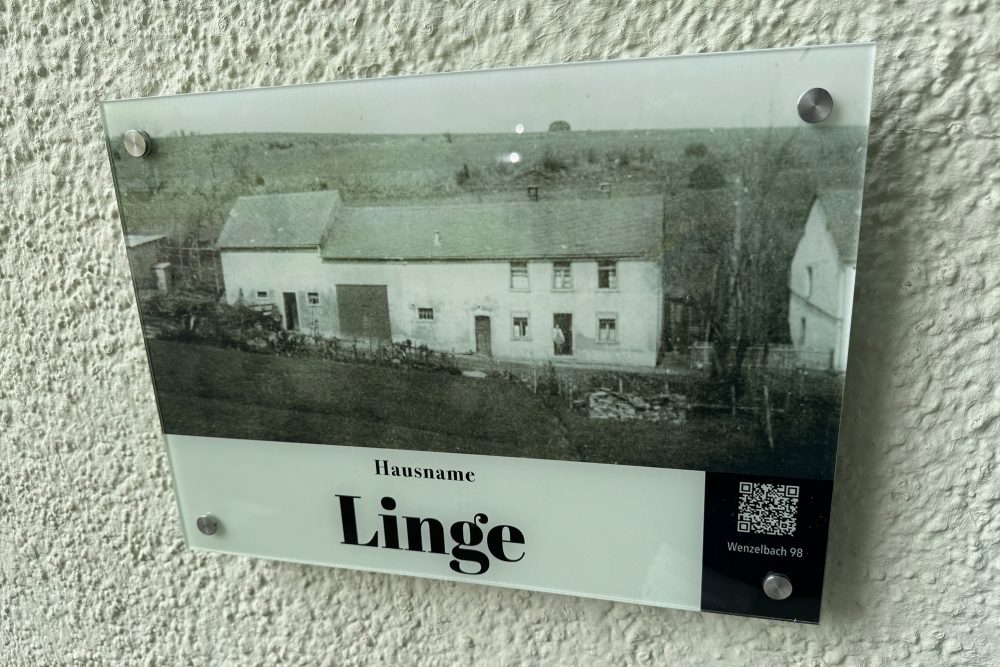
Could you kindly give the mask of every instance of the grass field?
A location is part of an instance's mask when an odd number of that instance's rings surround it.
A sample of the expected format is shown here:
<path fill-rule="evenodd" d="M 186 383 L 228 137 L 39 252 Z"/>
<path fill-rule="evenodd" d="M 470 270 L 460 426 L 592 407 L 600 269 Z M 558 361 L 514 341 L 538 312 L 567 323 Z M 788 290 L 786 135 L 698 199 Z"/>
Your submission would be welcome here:
<path fill-rule="evenodd" d="M 335 189 L 351 204 L 419 204 L 427 200 L 470 201 L 523 197 L 525 185 L 540 185 L 544 193 L 571 190 L 573 196 L 598 196 L 598 183 L 610 183 L 616 194 L 663 194 L 672 196 L 687 190 L 692 171 L 700 165 L 718 168 L 724 176 L 732 176 L 741 161 L 785 144 L 792 150 L 775 173 L 767 175 L 766 186 L 774 192 L 773 204 L 813 193 L 818 187 L 859 187 L 858 148 L 866 145 L 867 133 L 863 128 L 829 128 L 818 134 L 811 128 L 765 128 L 732 130 L 667 130 L 478 134 L 370 135 L 308 134 L 242 134 L 157 137 L 156 152 L 144 160 L 132 160 L 119 149 L 113 149 L 112 162 L 121 196 L 122 217 L 130 233 L 161 233 L 177 239 L 196 233 L 203 240 L 215 240 L 235 199 L 240 195 Z M 786 221 L 800 228 L 799 201 L 767 214 L 772 225 L 782 226 Z M 691 145 L 703 146 L 705 154 L 699 158 L 684 154 Z M 497 158 L 514 151 L 521 157 L 516 166 Z M 456 177 L 465 168 L 466 179 Z"/>
<path fill-rule="evenodd" d="M 594 420 L 571 411 L 564 400 L 538 395 L 522 384 L 495 379 L 478 379 L 437 372 L 264 355 L 199 344 L 148 340 L 155 385 L 167 433 L 521 457 L 788 476 L 831 478 L 836 441 L 836 415 L 819 414 L 817 420 L 777 427 L 776 449 L 769 449 L 756 419 L 750 416 L 696 415 L 683 424 Z"/>

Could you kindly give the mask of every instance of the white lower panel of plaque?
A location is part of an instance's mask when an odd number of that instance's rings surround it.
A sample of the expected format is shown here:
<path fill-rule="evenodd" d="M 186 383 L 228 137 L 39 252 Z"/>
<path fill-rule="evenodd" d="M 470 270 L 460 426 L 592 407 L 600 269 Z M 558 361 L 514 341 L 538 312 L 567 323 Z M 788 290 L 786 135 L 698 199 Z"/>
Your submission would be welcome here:
<path fill-rule="evenodd" d="M 874 46 L 845 45 L 466 72 L 107 102 L 101 109 L 136 299 L 186 537 L 192 547 L 245 555 L 700 610 L 812 622 L 818 621 L 855 283 Z"/>
<path fill-rule="evenodd" d="M 181 496 L 181 514 L 187 541 L 195 548 L 293 561 L 579 595 L 676 608 L 728 612 L 810 622 L 818 621 L 831 482 L 777 479 L 696 471 L 367 448 L 167 435 L 168 447 Z M 772 573 L 785 577 L 792 587 L 788 598 L 773 600 L 763 582 Z M 204 532 L 199 517 L 211 517 L 211 529 Z M 798 523 L 800 509 L 811 522 Z"/>

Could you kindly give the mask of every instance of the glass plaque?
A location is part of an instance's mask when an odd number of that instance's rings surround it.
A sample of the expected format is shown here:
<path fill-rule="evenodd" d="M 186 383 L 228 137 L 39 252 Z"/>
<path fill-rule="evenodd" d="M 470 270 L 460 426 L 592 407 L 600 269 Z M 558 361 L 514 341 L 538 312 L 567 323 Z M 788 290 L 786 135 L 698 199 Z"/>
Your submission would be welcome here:
<path fill-rule="evenodd" d="M 850 329 L 874 55 L 873 45 L 848 45 L 465 72 L 106 102 L 101 109 L 149 362 L 187 542 L 198 549 L 684 608 L 811 622 L 819 620 L 829 512 Z"/>

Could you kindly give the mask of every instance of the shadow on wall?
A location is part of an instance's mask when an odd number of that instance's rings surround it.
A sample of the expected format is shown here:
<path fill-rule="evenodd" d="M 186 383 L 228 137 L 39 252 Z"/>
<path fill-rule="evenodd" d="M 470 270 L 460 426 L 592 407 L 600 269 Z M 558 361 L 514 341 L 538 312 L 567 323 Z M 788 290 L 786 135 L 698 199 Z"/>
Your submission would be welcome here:
<path fill-rule="evenodd" d="M 877 509 L 873 502 L 880 496 L 866 491 L 884 486 L 888 475 L 884 448 L 872 445 L 887 436 L 883 415 L 891 414 L 891 395 L 885 385 L 901 352 L 896 344 L 899 332 L 906 329 L 903 301 L 899 297 L 899 286 L 903 284 L 911 258 L 922 252 L 917 226 L 922 220 L 920 202 L 903 178 L 914 159 L 902 143 L 914 140 L 912 136 L 881 131 L 878 118 L 873 116 L 858 257 L 858 274 L 841 424 L 837 473 L 832 508 L 825 591 L 825 621 L 837 625 L 837 618 L 856 618 L 860 610 L 858 603 L 871 593 L 865 578 L 856 573 L 866 571 L 870 546 L 879 542 L 871 520 Z M 887 235 L 885 229 L 896 229 L 906 233 Z"/>

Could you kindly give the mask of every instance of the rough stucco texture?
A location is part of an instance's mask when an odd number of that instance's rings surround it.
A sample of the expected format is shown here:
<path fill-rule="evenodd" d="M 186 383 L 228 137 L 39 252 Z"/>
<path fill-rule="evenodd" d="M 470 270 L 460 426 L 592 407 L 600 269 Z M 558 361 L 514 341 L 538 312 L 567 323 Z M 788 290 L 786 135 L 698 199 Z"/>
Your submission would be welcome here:
<path fill-rule="evenodd" d="M 1000 96 L 1000 7 L 990 0 L 698 2 L 694 0 L 597 2 L 274 2 L 130 2 L 7 0 L 0 4 L 0 640 L 2 665 L 502 664 L 1000 665 L 1000 459 L 1000 336 L 1000 242 L 1000 124 L 995 106 Z M 96 103 L 103 99 L 510 65 L 856 41 L 879 42 L 854 334 L 822 625 L 814 627 L 190 552 L 183 544 L 141 340 Z"/>

